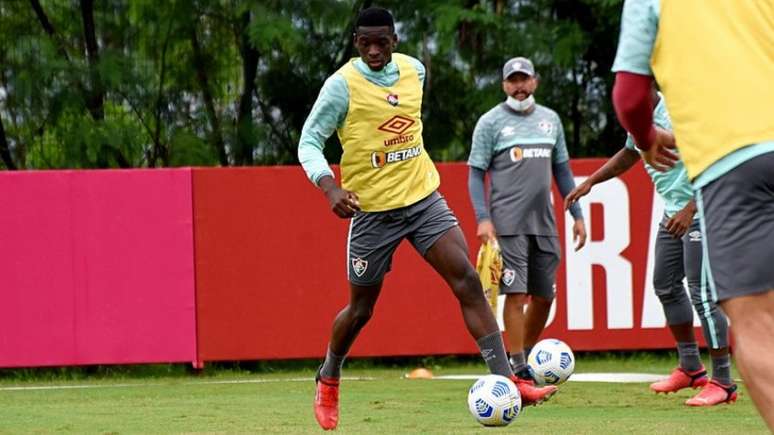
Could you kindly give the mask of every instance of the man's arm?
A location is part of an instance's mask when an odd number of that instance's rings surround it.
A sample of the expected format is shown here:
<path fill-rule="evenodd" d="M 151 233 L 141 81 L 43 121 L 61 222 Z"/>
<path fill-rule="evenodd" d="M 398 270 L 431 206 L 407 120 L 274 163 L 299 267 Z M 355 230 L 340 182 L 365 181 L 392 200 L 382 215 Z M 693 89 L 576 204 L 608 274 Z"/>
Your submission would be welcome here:
<path fill-rule="evenodd" d="M 333 172 L 330 168 L 324 156 L 323 151 L 326 141 L 344 121 L 348 110 L 349 93 L 346 81 L 338 74 L 334 74 L 325 82 L 315 103 L 309 115 L 304 124 L 298 146 L 298 158 L 310 181 L 319 186 L 321 178 L 325 176 L 333 177 Z"/>
<path fill-rule="evenodd" d="M 617 72 L 613 92 L 613 101 L 616 113 L 621 124 L 634 138 L 639 148 L 643 150 L 648 150 L 656 140 L 656 131 L 653 125 L 653 103 L 651 93 L 653 77 L 627 72 Z"/>
<path fill-rule="evenodd" d="M 577 205 L 577 200 L 588 194 L 594 185 L 608 180 L 625 172 L 633 166 L 641 158 L 637 151 L 624 147 L 611 158 L 600 168 L 596 171 L 583 182 L 572 190 L 565 198 L 565 202 L 564 206 L 566 210 Z"/>
<path fill-rule="evenodd" d="M 484 243 L 495 236 L 495 230 L 491 220 L 488 206 L 485 199 L 485 176 L 488 168 L 491 162 L 492 152 L 494 147 L 491 128 L 484 115 L 478 121 L 474 129 L 470 155 L 468 160 L 469 170 L 468 188 L 471 202 L 475 212 L 477 223 L 478 221 L 477 235 Z"/>

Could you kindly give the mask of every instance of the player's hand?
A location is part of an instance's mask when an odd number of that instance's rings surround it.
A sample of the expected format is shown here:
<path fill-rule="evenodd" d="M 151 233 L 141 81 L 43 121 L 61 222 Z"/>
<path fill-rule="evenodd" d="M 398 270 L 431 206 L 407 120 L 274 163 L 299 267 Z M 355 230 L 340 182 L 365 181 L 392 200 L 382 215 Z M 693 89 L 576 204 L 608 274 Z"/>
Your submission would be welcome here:
<path fill-rule="evenodd" d="M 564 206 L 565 212 L 582 197 L 586 195 L 590 192 L 593 185 L 587 180 L 577 186 L 565 197 L 564 202 Z"/>
<path fill-rule="evenodd" d="M 356 211 L 360 211 L 359 201 L 357 195 L 353 192 L 342 189 L 336 184 L 332 177 L 327 176 L 320 180 L 320 186 L 326 196 L 332 211 L 340 218 L 349 218 L 353 216 Z"/>
<path fill-rule="evenodd" d="M 659 127 L 655 127 L 656 133 L 656 138 L 652 146 L 645 151 L 641 151 L 642 158 L 652 167 L 658 171 L 665 172 L 673 167 L 679 159 L 678 155 L 671 151 L 676 148 L 675 138 L 672 133 Z"/>
<path fill-rule="evenodd" d="M 495 230 L 494 226 L 490 220 L 486 219 L 481 221 L 478 225 L 477 230 L 477 236 L 481 241 L 482 243 L 486 243 L 490 240 L 494 240 L 496 237 Z"/>
<path fill-rule="evenodd" d="M 576 219 L 573 226 L 573 240 L 576 244 L 575 249 L 576 252 L 585 246 L 587 235 L 583 219 Z"/>
<path fill-rule="evenodd" d="M 695 204 L 692 200 L 688 205 L 673 215 L 665 224 L 665 229 L 675 238 L 681 238 L 688 230 L 693 222 L 693 220 L 696 210 Z"/>

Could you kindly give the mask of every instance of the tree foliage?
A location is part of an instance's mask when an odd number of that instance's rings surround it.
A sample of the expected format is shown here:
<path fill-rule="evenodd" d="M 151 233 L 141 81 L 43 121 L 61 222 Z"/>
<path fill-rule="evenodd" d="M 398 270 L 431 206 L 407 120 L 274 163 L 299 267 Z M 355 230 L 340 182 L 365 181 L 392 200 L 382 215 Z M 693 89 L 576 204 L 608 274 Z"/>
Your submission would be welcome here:
<path fill-rule="evenodd" d="M 295 164 L 297 143 L 303 123 L 324 81 L 353 55 L 352 32 L 357 11 L 374 3 L 366 0 L 105 0 L 3 0 L 0 7 L 0 166 L 9 169 L 42 168 L 85 168 L 279 164 Z M 424 61 L 427 71 L 424 105 L 425 145 L 437 160 L 464 160 L 477 117 L 504 98 L 500 85 L 500 68 L 506 59 L 519 54 L 532 58 L 542 79 L 536 98 L 559 113 L 564 122 L 571 156 L 608 155 L 621 144 L 622 132 L 615 122 L 609 95 L 612 84 L 611 67 L 617 41 L 621 0 L 386 0 L 378 4 L 394 11 L 401 51 Z M 330 139 L 325 154 L 335 163 L 341 153 L 336 136 Z"/>

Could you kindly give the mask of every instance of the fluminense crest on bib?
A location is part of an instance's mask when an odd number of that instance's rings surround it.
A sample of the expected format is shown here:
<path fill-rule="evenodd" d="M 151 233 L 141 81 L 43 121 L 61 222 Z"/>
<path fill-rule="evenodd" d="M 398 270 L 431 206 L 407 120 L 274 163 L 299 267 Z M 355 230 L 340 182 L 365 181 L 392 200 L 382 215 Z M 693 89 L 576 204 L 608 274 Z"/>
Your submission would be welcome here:
<path fill-rule="evenodd" d="M 368 265 L 368 261 L 358 257 L 356 257 L 351 260 L 354 273 L 357 277 L 361 277 L 367 269 Z"/>
<path fill-rule="evenodd" d="M 398 105 L 399 103 L 399 99 L 397 94 L 395 94 L 389 93 L 386 98 L 388 103 L 394 107 Z"/>

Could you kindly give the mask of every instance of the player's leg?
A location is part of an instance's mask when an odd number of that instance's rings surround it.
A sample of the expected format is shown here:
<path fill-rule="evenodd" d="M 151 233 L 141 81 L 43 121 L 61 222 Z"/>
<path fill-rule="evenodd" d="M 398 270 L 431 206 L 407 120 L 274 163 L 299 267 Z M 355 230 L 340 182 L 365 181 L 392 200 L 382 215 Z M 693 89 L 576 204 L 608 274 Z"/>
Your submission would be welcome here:
<path fill-rule="evenodd" d="M 552 304 L 555 298 L 555 278 L 560 259 L 560 249 L 558 237 L 538 236 L 530 236 L 531 242 L 528 269 L 528 292 L 531 296 L 526 315 L 526 320 L 524 344 L 526 354 L 536 344 L 545 328 Z"/>
<path fill-rule="evenodd" d="M 729 299 L 720 303 L 722 308 L 728 315 L 731 321 L 735 342 L 735 359 L 740 372 L 745 380 L 745 384 L 758 410 L 768 425 L 770 430 L 774 431 L 774 368 L 771 363 L 774 359 L 774 348 L 772 344 L 771 335 L 774 330 L 774 288 L 768 291 Z"/>
<path fill-rule="evenodd" d="M 441 236 L 425 254 L 425 258 L 446 281 L 459 301 L 468 330 L 475 339 L 491 372 L 497 374 L 508 374 L 518 387 L 525 405 L 534 405 L 546 400 L 557 391 L 556 387 L 550 386 L 538 388 L 530 381 L 526 381 L 513 375 L 506 356 L 501 333 L 483 292 L 479 278 L 468 258 L 467 249 L 463 235 L 459 227 L 453 227 Z"/>
<path fill-rule="evenodd" d="M 524 349 L 524 336 L 526 320 L 525 306 L 528 306 L 529 297 L 526 293 L 507 293 L 505 297 L 505 303 L 503 311 L 503 321 L 508 341 L 508 347 L 510 354 L 510 363 L 514 373 L 518 373 L 522 377 L 530 377 L 525 371 L 527 368 L 527 355 Z"/>
<path fill-rule="evenodd" d="M 407 238 L 415 248 L 447 282 L 460 304 L 464 321 L 469 332 L 477 342 L 491 372 L 505 376 L 511 376 L 498 326 L 484 295 L 477 273 L 469 260 L 467 245 L 456 218 L 441 195 L 436 192 L 425 199 L 407 209 L 406 214 L 408 229 Z"/>
<path fill-rule="evenodd" d="M 708 346 L 711 359 L 712 374 L 711 382 L 707 383 L 698 394 L 685 403 L 691 406 L 711 406 L 736 400 L 736 387 L 731 377 L 731 364 L 728 343 L 728 323 L 725 315 L 719 308 L 716 302 L 711 298 L 706 283 L 702 276 L 702 250 L 700 225 L 697 218 L 683 238 L 684 266 L 692 303 L 700 319 L 702 326 L 703 335 Z"/>
<path fill-rule="evenodd" d="M 693 309 L 683 284 L 683 279 L 685 275 L 684 263 L 683 240 L 674 238 L 664 227 L 666 216 L 660 225 L 656 240 L 653 279 L 654 290 L 660 301 L 671 333 L 676 341 L 679 359 L 679 366 L 666 379 L 654 383 L 650 385 L 651 390 L 660 393 L 676 392 L 682 389 L 691 387 L 696 388 L 705 385 L 708 381 L 705 369 L 701 362 L 699 350 L 693 327 Z"/>
<path fill-rule="evenodd" d="M 508 341 L 508 346 L 510 353 L 510 362 L 513 370 L 522 378 L 532 378 L 528 374 L 524 341 L 526 321 L 525 307 L 528 306 L 529 297 L 527 293 L 529 238 L 525 235 L 514 235 L 512 236 L 499 236 L 498 240 L 503 258 L 503 271 L 501 279 L 500 293 L 505 295 L 505 301 L 503 313 L 503 319 Z"/>
<path fill-rule="evenodd" d="M 735 360 L 753 400 L 770 429 L 774 431 L 774 349 L 770 334 L 774 327 L 774 268 L 771 260 L 774 256 L 774 179 L 771 172 L 774 167 L 774 151 L 745 161 L 697 191 L 696 196 L 703 236 L 703 256 L 710 294 L 716 299 L 729 317 L 735 340 Z"/>
<path fill-rule="evenodd" d="M 383 278 L 390 267 L 392 255 L 402 239 L 399 222 L 385 223 L 386 213 L 358 213 L 351 220 L 347 248 L 347 269 L 350 286 L 350 299 L 348 304 L 339 312 L 334 321 L 330 340 L 325 359 L 316 376 L 316 393 L 314 403 L 315 417 L 322 428 L 326 430 L 334 429 L 338 422 L 339 383 L 341 370 L 344 360 L 357 336 L 370 319 L 381 289 Z"/>

